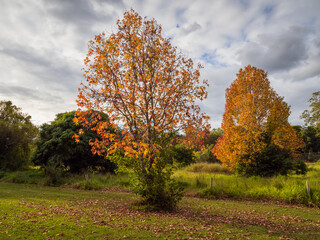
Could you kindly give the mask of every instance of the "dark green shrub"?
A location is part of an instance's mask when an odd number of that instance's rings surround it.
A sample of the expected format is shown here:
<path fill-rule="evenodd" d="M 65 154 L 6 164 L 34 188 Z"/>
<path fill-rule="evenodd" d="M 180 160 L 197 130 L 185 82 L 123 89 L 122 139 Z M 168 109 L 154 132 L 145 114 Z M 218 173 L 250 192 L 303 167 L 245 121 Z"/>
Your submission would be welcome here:
<path fill-rule="evenodd" d="M 298 161 L 294 163 L 294 169 L 296 174 L 301 175 L 305 175 L 307 172 L 308 171 L 307 166 L 305 162 L 301 160 L 298 160 Z"/>
<path fill-rule="evenodd" d="M 111 157 L 112 161 L 116 162 L 119 167 L 117 170 L 118 173 L 123 172 L 128 173 L 130 177 L 130 189 L 141 197 L 142 201 L 140 201 L 147 209 L 157 211 L 162 211 L 160 210 L 169 211 L 174 210 L 183 195 L 183 185 L 172 178 L 173 170 L 176 166 L 175 161 L 175 154 L 174 147 L 160 149 L 159 157 L 150 168 L 141 168 L 140 165 L 144 160 L 137 159 L 126 156 L 120 152 L 119 154 L 115 154 Z M 131 166 L 132 170 L 127 165 Z"/>
<path fill-rule="evenodd" d="M 161 210 L 170 211 L 174 210 L 178 203 L 181 199 L 183 195 L 183 185 L 171 177 L 173 172 L 173 165 L 171 164 L 174 160 L 175 156 L 175 152 L 168 149 L 163 149 L 160 153 L 160 158 L 155 165 L 147 171 L 144 171 L 139 168 L 137 168 L 135 172 L 130 172 L 131 178 L 131 183 L 130 181 L 131 188 L 136 194 L 141 196 L 143 200 L 143 203 L 149 206 L 151 210 L 159 211 Z"/>
<path fill-rule="evenodd" d="M 207 187 L 207 184 L 203 181 L 200 180 L 202 179 L 196 178 L 196 184 L 197 188 L 203 188 Z"/>
<path fill-rule="evenodd" d="M 63 175 L 63 169 L 57 163 L 53 162 L 50 162 L 46 164 L 44 168 L 45 170 L 45 175 L 48 176 L 48 180 L 46 184 L 49 185 L 57 185 L 61 184 L 62 179 Z"/>
<path fill-rule="evenodd" d="M 248 164 L 240 163 L 235 171 L 241 175 L 250 176 L 256 176 L 269 177 L 275 175 L 287 175 L 294 167 L 289 150 L 283 149 L 275 145 L 269 145 L 261 152 L 257 153 L 252 156 L 253 160 L 252 162 Z M 246 155 L 245 158 L 249 158 Z"/>
<path fill-rule="evenodd" d="M 216 188 L 205 188 L 201 190 L 200 191 L 199 193 L 201 197 L 214 198 L 214 199 L 217 198 L 224 196 L 224 193 L 220 190 L 222 189 Z"/>
<path fill-rule="evenodd" d="M 157 211 L 162 210 L 166 210 L 170 211 L 174 209 L 179 201 L 180 201 L 183 195 L 183 185 L 171 178 L 170 179 L 171 173 L 167 172 L 158 172 L 156 168 L 150 172 L 147 177 L 134 178 L 131 184 L 133 191 L 142 197 L 145 204 L 149 205 L 152 209 Z"/>
<path fill-rule="evenodd" d="M 185 166 L 190 165 L 190 164 L 195 162 L 195 158 L 193 153 L 193 149 L 191 148 L 189 148 L 181 144 L 179 144 L 175 146 L 173 152 L 174 150 L 174 157 L 177 163 L 181 166 Z"/>

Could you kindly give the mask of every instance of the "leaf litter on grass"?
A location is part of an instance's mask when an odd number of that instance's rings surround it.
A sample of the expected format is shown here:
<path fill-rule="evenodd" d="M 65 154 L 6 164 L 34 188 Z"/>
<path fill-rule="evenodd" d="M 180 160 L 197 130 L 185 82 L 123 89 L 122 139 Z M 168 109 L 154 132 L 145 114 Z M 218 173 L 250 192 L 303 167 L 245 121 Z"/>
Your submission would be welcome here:
<path fill-rule="evenodd" d="M 93 192 L 90 197 L 76 200 L 59 198 L 59 200 L 30 198 L 20 199 L 15 202 L 11 202 L 10 209 L 2 207 L 0 209 L 4 214 L 0 214 L 0 239 L 10 239 L 9 234 L 22 238 L 27 237 L 37 239 L 67 239 L 71 237 L 75 239 L 119 239 L 123 238 L 130 239 L 255 239 L 320 239 L 320 217 L 319 209 L 313 208 L 289 206 L 280 206 L 272 203 L 268 204 L 245 202 L 209 200 L 188 197 L 183 199 L 178 209 L 174 212 L 153 212 L 143 211 L 133 207 L 134 197 L 131 193 L 105 192 L 105 199 L 101 196 L 94 200 L 101 192 Z"/>
<path fill-rule="evenodd" d="M 310 237 L 320 236 L 320 222 L 296 217 L 273 214 L 269 214 L 262 215 L 255 210 L 250 211 L 234 209 L 225 209 L 224 214 L 219 213 L 214 213 L 210 207 L 201 207 L 195 208 L 185 203 L 183 207 L 172 213 L 164 212 L 145 212 L 133 209 L 129 202 L 124 202 L 120 200 L 87 200 L 69 201 L 63 204 L 57 205 L 50 205 L 46 202 L 34 202 L 20 201 L 20 205 L 30 209 L 24 216 L 28 216 L 29 221 L 24 217 L 23 219 L 30 223 L 38 223 L 37 217 L 44 219 L 49 216 L 57 216 L 67 218 L 68 222 L 74 222 L 80 229 L 86 226 L 97 226 L 114 229 L 126 229 L 134 231 L 143 231 L 153 233 L 155 237 L 186 239 L 211 239 L 228 236 L 233 237 L 239 237 L 251 239 L 252 233 L 250 233 L 250 228 L 259 227 L 261 231 L 271 236 L 276 236 L 284 238 L 293 239 L 291 236 L 304 234 Z M 126 237 L 131 237 L 129 233 Z"/>

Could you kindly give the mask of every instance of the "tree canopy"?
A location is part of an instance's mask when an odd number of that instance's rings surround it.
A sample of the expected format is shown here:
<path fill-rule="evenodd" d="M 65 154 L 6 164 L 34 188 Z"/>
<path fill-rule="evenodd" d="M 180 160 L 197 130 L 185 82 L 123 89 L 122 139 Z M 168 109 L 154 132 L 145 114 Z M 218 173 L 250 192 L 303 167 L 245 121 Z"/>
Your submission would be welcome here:
<path fill-rule="evenodd" d="M 94 110 L 107 112 L 110 118 L 108 123 L 98 122 L 93 129 L 101 136 L 101 140 L 91 143 L 95 152 L 110 154 L 122 149 L 125 157 L 118 164 L 134 170 L 141 181 L 148 180 L 141 191 L 146 191 L 147 186 L 154 184 L 156 173 L 163 173 L 163 169 L 167 166 L 162 157 L 166 148 L 171 145 L 173 132 L 183 131 L 193 138 L 186 139 L 186 142 L 197 139 L 193 135 L 203 133 L 208 127 L 207 120 L 208 116 L 200 112 L 200 108 L 196 102 L 205 99 L 207 95 L 206 89 L 208 85 L 207 81 L 199 81 L 201 65 L 194 67 L 193 61 L 183 56 L 177 49 L 171 45 L 170 40 L 163 37 L 161 26 L 154 20 L 143 19 L 136 11 L 131 10 L 124 13 L 123 19 L 117 22 L 118 31 L 107 36 L 104 32 L 98 35 L 89 44 L 89 50 L 85 62 L 85 71 L 86 83 L 79 89 L 78 106 L 87 111 L 78 111 L 76 121 L 82 124 L 86 128 L 91 128 L 91 123 L 96 123 L 96 119 L 88 119 L 86 112 Z M 121 136 L 107 131 L 110 125 L 116 129 L 120 124 L 123 130 Z"/>
<path fill-rule="evenodd" d="M 11 101 L 0 101 L 0 169 L 11 170 L 16 170 L 20 168 L 25 167 L 29 164 L 29 158 L 31 153 L 33 141 L 37 135 L 38 129 L 32 124 L 30 116 L 24 113 L 22 113 L 20 108 L 14 105 L 13 105 Z"/>
<path fill-rule="evenodd" d="M 37 148 L 32 157 L 32 161 L 37 165 L 45 167 L 48 165 L 52 165 L 55 167 L 59 167 L 74 172 L 81 172 L 86 171 L 90 168 L 94 170 L 98 169 L 102 171 L 114 171 L 115 165 L 111 163 L 105 157 L 91 154 L 91 147 L 89 144 L 89 140 L 99 138 L 99 135 L 92 131 L 88 131 L 81 135 L 78 143 L 77 144 L 73 138 L 74 134 L 78 132 L 80 128 L 73 121 L 75 114 L 74 110 L 71 112 L 61 113 L 57 114 L 55 120 L 49 124 L 45 123 L 40 128 L 40 135 L 38 140 L 36 143 Z M 107 121 L 108 119 L 106 115 L 101 114 L 101 121 Z"/>
<path fill-rule="evenodd" d="M 239 71 L 237 78 L 226 91 L 226 102 L 222 125 L 223 135 L 218 141 L 213 150 L 214 153 L 221 162 L 232 170 L 236 169 L 240 165 L 245 165 L 255 164 L 256 159 L 259 154 L 266 151 L 271 153 L 275 156 L 274 151 L 278 152 L 284 150 L 283 155 L 288 156 L 295 157 L 299 154 L 299 150 L 304 146 L 302 139 L 298 137 L 296 132 L 289 124 L 288 119 L 290 112 L 290 108 L 276 92 L 271 88 L 270 83 L 267 77 L 267 73 L 262 70 L 249 65 Z M 285 152 L 289 151 L 289 155 Z"/>
<path fill-rule="evenodd" d="M 301 118 L 304 118 L 306 124 L 316 127 L 319 131 L 320 133 L 320 91 L 318 91 L 313 93 L 311 98 L 309 100 L 310 105 L 308 106 L 312 109 L 308 110 L 306 110 L 302 113 Z"/>

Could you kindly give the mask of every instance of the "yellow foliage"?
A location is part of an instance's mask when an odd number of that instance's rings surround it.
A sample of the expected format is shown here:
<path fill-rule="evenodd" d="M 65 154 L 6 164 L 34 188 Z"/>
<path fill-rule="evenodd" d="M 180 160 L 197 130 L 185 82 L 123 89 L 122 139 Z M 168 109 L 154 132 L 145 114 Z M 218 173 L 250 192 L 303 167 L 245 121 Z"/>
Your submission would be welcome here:
<path fill-rule="evenodd" d="M 223 135 L 218 141 L 212 151 L 223 164 L 232 170 L 240 163 L 250 163 L 254 160 L 252 156 L 256 153 L 263 151 L 267 145 L 275 145 L 290 150 L 293 157 L 297 156 L 298 152 L 304 145 L 303 141 L 297 135 L 288 122 L 288 118 L 290 114 L 290 108 L 276 92 L 270 87 L 270 83 L 265 72 L 249 65 L 239 71 L 237 78 L 226 91 L 226 102 L 222 125 Z"/>

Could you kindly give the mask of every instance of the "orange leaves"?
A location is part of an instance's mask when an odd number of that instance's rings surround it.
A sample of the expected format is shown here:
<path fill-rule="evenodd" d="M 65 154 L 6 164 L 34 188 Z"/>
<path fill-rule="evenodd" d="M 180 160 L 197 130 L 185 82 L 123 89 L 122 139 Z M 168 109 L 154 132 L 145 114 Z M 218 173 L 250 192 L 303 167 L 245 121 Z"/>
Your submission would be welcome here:
<path fill-rule="evenodd" d="M 74 117 L 73 120 L 73 122 L 76 124 L 74 125 L 79 125 L 79 123 L 78 118 Z"/>
<path fill-rule="evenodd" d="M 243 69 L 240 69 L 236 79 L 226 91 L 226 102 L 222 125 L 224 134 L 213 149 L 213 153 L 227 166 L 232 169 L 240 162 L 249 162 L 252 155 L 261 151 L 268 145 L 273 144 L 290 150 L 293 156 L 296 154 L 296 150 L 303 146 L 302 140 L 295 133 L 288 122 L 288 118 L 290 113 L 290 108 L 283 100 L 283 98 L 278 96 L 274 90 L 270 87 L 270 83 L 265 72 L 249 65 Z"/>
<path fill-rule="evenodd" d="M 208 128 L 208 116 L 200 113 L 200 107 L 195 104 L 196 101 L 205 99 L 207 95 L 206 89 L 208 85 L 207 81 L 199 82 L 201 64 L 195 69 L 192 60 L 184 57 L 171 45 L 170 40 L 162 37 L 162 27 L 154 20 L 143 19 L 135 11 L 131 10 L 124 13 L 123 19 L 117 21 L 118 31 L 110 35 L 100 34 L 90 41 L 88 53 L 85 59 L 85 71 L 86 83 L 79 89 L 78 106 L 85 111 L 78 111 L 76 122 L 95 131 L 100 135 L 102 139 L 92 141 L 93 152 L 102 153 L 106 148 L 109 154 L 123 151 L 125 156 L 132 158 L 132 166 L 137 161 L 141 162 L 140 166 L 144 166 L 149 169 L 157 165 L 158 160 L 161 149 L 172 144 L 170 131 L 183 131 L 194 132 L 193 137 L 188 140 L 190 144 L 198 139 L 197 137 L 203 130 Z M 103 125 L 96 117 L 86 114 L 87 110 L 108 112 L 110 123 Z M 119 125 L 123 129 L 122 134 L 118 135 L 109 131 L 109 126 L 117 130 Z M 201 144 L 201 137 L 197 144 Z"/>
<path fill-rule="evenodd" d="M 80 142 L 80 138 L 79 140 L 80 136 L 77 134 L 73 134 L 75 135 L 71 138 L 74 138 L 76 143 L 79 143 Z"/>

